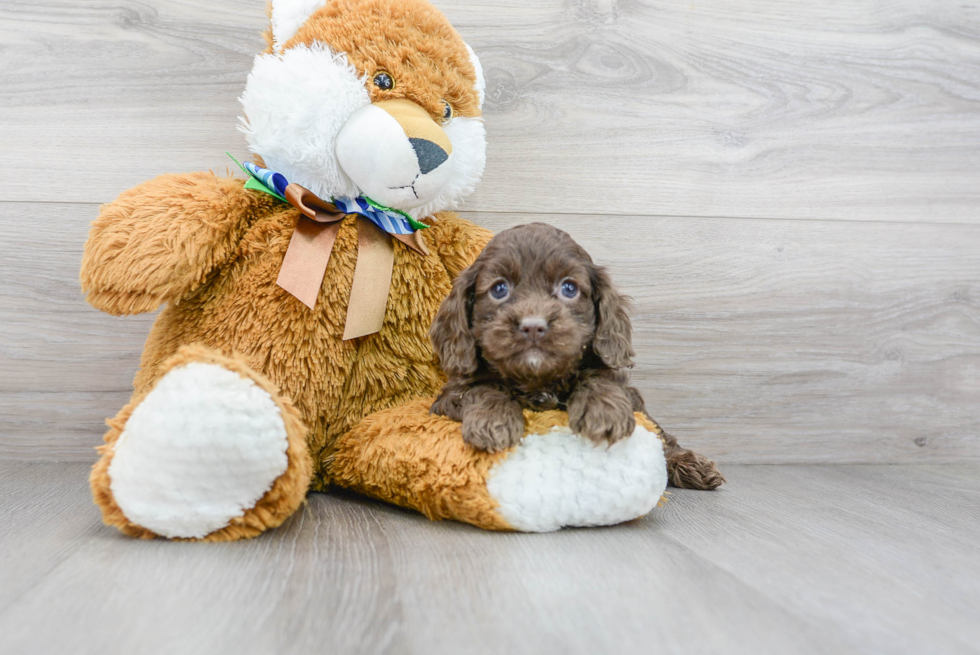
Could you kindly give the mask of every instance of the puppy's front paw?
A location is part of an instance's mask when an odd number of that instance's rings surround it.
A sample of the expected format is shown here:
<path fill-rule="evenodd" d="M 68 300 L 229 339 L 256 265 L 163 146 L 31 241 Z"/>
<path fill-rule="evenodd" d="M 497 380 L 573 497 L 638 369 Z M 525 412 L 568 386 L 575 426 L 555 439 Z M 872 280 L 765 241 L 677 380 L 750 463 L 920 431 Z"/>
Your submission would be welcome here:
<path fill-rule="evenodd" d="M 605 394 L 591 394 L 569 404 L 569 424 L 573 431 L 597 443 L 614 443 L 631 435 L 636 427 L 631 401 L 625 393 L 607 393 Z"/>
<path fill-rule="evenodd" d="M 462 406 L 462 394 L 460 393 L 448 390 L 444 390 L 430 407 L 430 414 L 443 416 L 455 421 L 460 421 L 463 415 Z"/>
<path fill-rule="evenodd" d="M 488 407 L 470 407 L 463 413 L 462 428 L 463 441 L 477 449 L 489 452 L 497 452 L 515 446 L 521 439 L 524 432 L 524 422 L 523 415 L 518 406 L 515 410 L 496 405 Z"/>

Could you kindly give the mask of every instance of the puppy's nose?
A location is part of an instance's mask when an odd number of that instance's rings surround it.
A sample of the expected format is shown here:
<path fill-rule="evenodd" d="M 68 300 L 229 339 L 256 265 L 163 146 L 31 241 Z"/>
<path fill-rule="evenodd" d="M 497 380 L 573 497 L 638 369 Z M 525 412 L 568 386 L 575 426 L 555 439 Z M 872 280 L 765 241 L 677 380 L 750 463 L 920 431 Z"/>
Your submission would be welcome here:
<path fill-rule="evenodd" d="M 426 174 L 437 168 L 448 159 L 448 155 L 444 149 L 434 142 L 425 139 L 417 138 L 410 138 L 409 141 L 416 154 L 419 163 L 421 174 Z"/>
<path fill-rule="evenodd" d="M 521 320 L 519 327 L 520 331 L 524 337 L 532 340 L 536 340 L 543 336 L 548 330 L 548 323 L 544 318 L 538 317 L 526 317 Z"/>

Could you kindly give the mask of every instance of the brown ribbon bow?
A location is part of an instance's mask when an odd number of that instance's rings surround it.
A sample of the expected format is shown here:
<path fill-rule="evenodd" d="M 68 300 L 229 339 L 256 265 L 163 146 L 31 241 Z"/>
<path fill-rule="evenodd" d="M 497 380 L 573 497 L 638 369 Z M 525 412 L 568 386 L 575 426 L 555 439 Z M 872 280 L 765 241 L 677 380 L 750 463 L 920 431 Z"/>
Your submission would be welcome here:
<path fill-rule="evenodd" d="M 283 260 L 277 280 L 278 285 L 311 309 L 315 306 L 334 244 L 345 214 L 334 204 L 323 200 L 307 189 L 291 182 L 286 188 L 284 195 L 289 204 L 299 209 L 301 213 Z M 356 264 L 349 299 L 343 339 L 347 340 L 379 332 L 382 328 L 394 264 L 393 236 L 423 256 L 429 253 L 419 231 L 406 235 L 398 234 L 390 235 L 362 216 L 357 216 L 358 249 Z"/>

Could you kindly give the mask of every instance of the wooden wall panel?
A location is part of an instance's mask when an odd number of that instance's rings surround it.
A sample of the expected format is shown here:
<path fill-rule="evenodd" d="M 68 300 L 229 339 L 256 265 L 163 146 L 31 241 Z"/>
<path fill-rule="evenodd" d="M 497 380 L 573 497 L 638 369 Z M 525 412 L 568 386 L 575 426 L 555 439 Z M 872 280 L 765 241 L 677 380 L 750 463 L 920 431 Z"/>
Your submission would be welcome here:
<path fill-rule="evenodd" d="M 486 114 L 491 141 L 486 177 L 467 207 L 479 211 L 877 220 L 977 223 L 980 188 L 980 6 L 934 0 L 860 0 L 844 3 L 789 3 L 770 0 L 679 2 L 608 0 L 441 0 L 437 2 L 482 56 L 489 84 Z M 0 121 L 5 161 L 16 168 L 16 183 L 0 186 L 0 200 L 106 202 L 131 185 L 160 172 L 227 167 L 224 151 L 245 154 L 244 138 L 236 132 L 237 102 L 265 23 L 261 0 L 7 0 L 0 9 L 0 25 L 7 46 L 0 57 Z"/>
<path fill-rule="evenodd" d="M 637 365 L 633 375 L 656 418 L 686 442 L 726 462 L 899 462 L 980 459 L 980 291 L 977 284 L 980 226 L 659 217 L 547 215 L 535 217 L 565 228 L 611 270 L 617 283 L 635 299 L 634 319 Z M 97 213 L 96 205 L 0 203 L 0 224 L 7 226 L 8 239 L 0 245 L 0 457 L 89 459 L 103 431 L 101 421 L 124 405 L 152 316 L 113 318 L 86 306 L 77 286 L 77 268 L 89 220 Z M 528 220 L 523 215 L 473 213 L 469 218 L 496 231 Z M 60 227 L 39 237 L 38 226 L 54 219 Z"/>
<path fill-rule="evenodd" d="M 936 0 L 865 0 L 833 5 L 754 0 L 677 3 L 648 0 L 437 0 L 484 61 L 488 79 L 486 118 L 490 141 L 486 176 L 465 209 L 474 220 L 495 229 L 535 219 L 563 225 L 613 270 L 618 282 L 636 298 L 637 382 L 661 421 L 691 444 L 727 462 L 907 462 L 979 457 L 980 408 L 980 6 Z M 115 319 L 89 309 L 78 291 L 77 270 L 89 220 L 120 191 L 160 172 L 226 168 L 225 149 L 244 156 L 244 140 L 236 129 L 237 101 L 266 24 L 261 0 L 9 0 L 0 6 L 0 131 L 4 181 L 0 192 L 0 457 L 90 459 L 107 417 L 125 401 L 152 316 Z"/>

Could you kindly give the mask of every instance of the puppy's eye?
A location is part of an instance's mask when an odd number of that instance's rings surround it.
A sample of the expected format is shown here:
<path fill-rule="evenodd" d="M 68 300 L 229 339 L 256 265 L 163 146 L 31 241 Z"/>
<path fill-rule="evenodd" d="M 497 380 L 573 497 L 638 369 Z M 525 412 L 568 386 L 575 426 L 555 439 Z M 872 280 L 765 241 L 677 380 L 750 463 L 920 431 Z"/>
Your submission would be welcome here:
<path fill-rule="evenodd" d="M 569 299 L 575 298 L 579 292 L 579 286 L 573 281 L 567 280 L 562 283 L 560 291 L 562 296 Z"/>
<path fill-rule="evenodd" d="M 498 281 L 490 289 L 489 293 L 494 299 L 501 300 L 507 297 L 509 293 L 509 284 L 505 281 Z"/>
<path fill-rule="evenodd" d="M 447 102 L 443 101 L 444 108 L 443 109 L 443 114 L 442 119 L 444 123 L 452 119 L 453 115 L 453 110 L 451 105 Z"/>
<path fill-rule="evenodd" d="M 374 84 L 381 90 L 391 90 L 394 86 L 394 81 L 390 74 L 384 71 L 379 71 L 374 74 L 373 80 Z"/>

